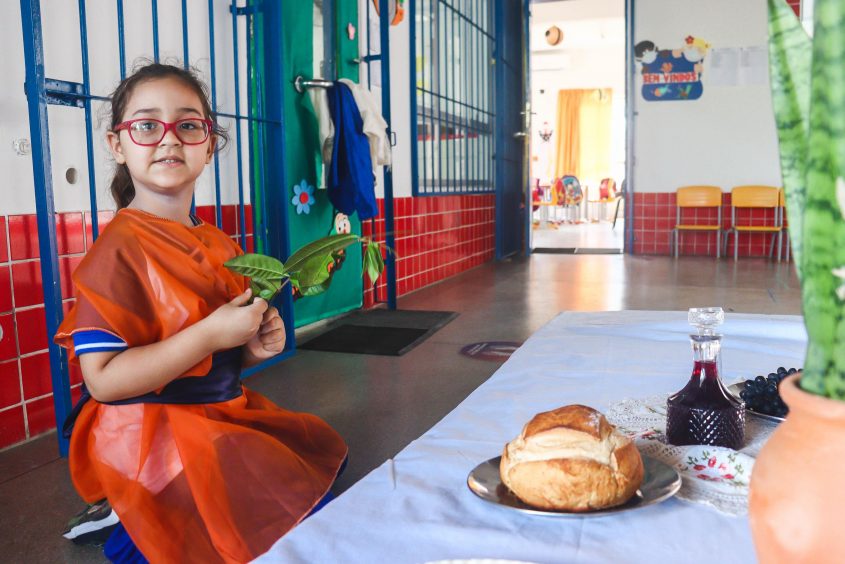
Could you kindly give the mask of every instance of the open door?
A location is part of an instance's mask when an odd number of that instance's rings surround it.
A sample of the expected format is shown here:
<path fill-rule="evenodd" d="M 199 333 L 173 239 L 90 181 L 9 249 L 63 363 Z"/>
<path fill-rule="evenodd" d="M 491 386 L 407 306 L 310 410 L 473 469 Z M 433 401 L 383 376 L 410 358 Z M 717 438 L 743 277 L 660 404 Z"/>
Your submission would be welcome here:
<path fill-rule="evenodd" d="M 530 127 L 530 110 L 526 104 L 527 56 L 527 0 L 496 0 L 496 44 L 495 58 L 496 80 L 495 96 L 496 122 L 496 259 L 502 259 L 522 251 L 526 246 L 526 205 L 530 205 L 530 198 L 526 198 L 528 181 L 526 162 L 528 134 Z"/>

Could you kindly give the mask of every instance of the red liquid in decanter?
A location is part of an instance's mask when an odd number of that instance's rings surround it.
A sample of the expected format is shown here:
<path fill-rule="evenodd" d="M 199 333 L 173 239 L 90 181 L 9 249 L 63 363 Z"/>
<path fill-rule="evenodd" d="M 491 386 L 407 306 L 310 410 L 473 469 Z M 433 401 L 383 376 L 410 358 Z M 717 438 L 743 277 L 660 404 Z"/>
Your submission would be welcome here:
<path fill-rule="evenodd" d="M 744 442 L 745 416 L 744 404 L 733 397 L 725 388 L 720 379 L 716 361 L 705 361 L 695 360 L 691 378 L 685 387 L 670 397 L 667 402 L 667 440 L 672 445 L 707 445 L 728 447 L 734 449 L 740 449 Z"/>

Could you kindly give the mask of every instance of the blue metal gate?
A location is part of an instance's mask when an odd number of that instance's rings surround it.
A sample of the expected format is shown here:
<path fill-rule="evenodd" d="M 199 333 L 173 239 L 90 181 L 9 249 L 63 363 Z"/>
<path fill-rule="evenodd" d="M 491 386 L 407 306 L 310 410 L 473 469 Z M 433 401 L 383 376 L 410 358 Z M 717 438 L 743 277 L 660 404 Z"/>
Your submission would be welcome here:
<path fill-rule="evenodd" d="M 281 258 L 290 254 L 284 191 L 277 188 L 285 185 L 283 159 L 263 158 L 263 154 L 284 155 L 283 100 L 284 83 L 280 42 L 274 40 L 282 24 L 281 3 L 256 0 L 208 0 L 207 14 L 194 15 L 188 11 L 188 0 L 181 0 L 181 35 L 183 64 L 190 65 L 188 26 L 205 16 L 209 40 L 209 76 L 205 77 L 211 89 L 211 103 L 218 117 L 227 119 L 235 129 L 235 145 L 240 245 L 246 247 L 245 189 L 242 153 L 245 144 L 249 157 L 250 200 L 256 211 L 253 218 L 255 245 L 259 251 Z M 20 0 L 26 74 L 25 88 L 28 106 L 39 242 L 50 364 L 56 418 L 59 428 L 72 407 L 66 354 L 51 340 L 61 322 L 63 309 L 58 263 L 48 109 L 49 104 L 74 107 L 84 110 L 90 206 L 94 239 L 99 233 L 94 150 L 92 131 L 92 101 L 108 101 L 103 93 L 92 93 L 89 73 L 88 28 L 85 0 L 78 0 L 82 82 L 74 82 L 50 78 L 45 69 L 41 1 L 37 0 Z M 226 26 L 230 34 L 233 76 L 235 94 L 233 108 L 225 112 L 217 107 L 217 61 L 215 35 L 224 24 L 215 20 L 215 13 L 225 9 L 230 22 Z M 120 78 L 127 75 L 125 6 L 123 0 L 115 0 L 117 15 L 114 30 L 118 37 Z M 161 56 L 158 0 L 150 0 L 151 20 L 151 58 L 157 62 Z M 222 213 L 220 157 L 214 154 L 214 202 L 217 226 L 222 226 Z M 293 336 L 292 303 L 290 293 L 281 296 L 283 318 L 289 334 Z M 245 113 L 241 104 L 241 66 L 246 66 L 250 73 Z M 291 350 L 247 372 L 252 373 L 289 356 Z M 65 456 L 69 444 L 59 434 L 59 451 Z M 257 49 L 261 52 L 260 65 L 253 59 Z M 256 35 L 265 38 L 262 45 L 255 45 Z M 242 128 L 247 128 L 248 140 L 242 139 Z M 257 190 L 257 186 L 276 189 Z M 168 9 L 177 3 L 168 1 Z"/>
<path fill-rule="evenodd" d="M 495 105 L 496 109 L 496 138 L 495 153 L 497 188 L 496 193 L 496 258 L 501 259 L 523 251 L 527 216 L 526 208 L 530 209 L 531 198 L 529 194 L 526 162 L 527 138 L 530 122 L 530 111 L 526 101 L 528 0 L 497 0 L 496 5 L 495 22 L 497 42 L 495 51 L 496 73 Z"/>

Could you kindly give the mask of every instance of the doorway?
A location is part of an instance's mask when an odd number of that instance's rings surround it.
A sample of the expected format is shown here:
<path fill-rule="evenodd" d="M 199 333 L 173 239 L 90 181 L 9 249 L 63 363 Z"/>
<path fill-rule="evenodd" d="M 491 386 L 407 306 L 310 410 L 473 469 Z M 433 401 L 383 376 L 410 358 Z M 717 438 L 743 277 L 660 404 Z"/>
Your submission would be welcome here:
<path fill-rule="evenodd" d="M 530 139 L 531 247 L 534 253 L 590 254 L 617 254 L 623 252 L 625 235 L 624 192 L 626 164 L 626 0 L 534 0 L 531 11 L 530 54 L 532 126 Z"/>

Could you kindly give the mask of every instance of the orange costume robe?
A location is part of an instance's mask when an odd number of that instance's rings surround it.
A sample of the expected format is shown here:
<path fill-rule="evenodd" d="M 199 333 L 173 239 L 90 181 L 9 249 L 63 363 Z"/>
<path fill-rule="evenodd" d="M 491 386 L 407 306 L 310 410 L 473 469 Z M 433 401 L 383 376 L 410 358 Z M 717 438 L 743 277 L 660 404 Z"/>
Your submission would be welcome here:
<path fill-rule="evenodd" d="M 88 503 L 107 497 L 138 549 L 152 562 L 247 562 L 269 549 L 274 542 L 301 521 L 329 490 L 346 456 L 347 448 L 341 437 L 317 416 L 283 410 L 261 395 L 244 388 L 241 396 L 215 403 L 137 403 L 119 406 L 88 400 L 76 420 L 70 442 L 69 465 L 74 486 Z M 78 362 L 73 350 L 72 333 L 96 328 L 122 338 L 131 348 L 161 341 L 203 318 L 245 290 L 245 279 L 222 266 L 225 261 L 243 252 L 226 234 L 205 222 L 193 228 L 136 210 L 120 210 L 72 275 L 79 297 L 58 330 L 55 342 L 68 349 L 71 362 Z M 210 371 L 210 356 L 179 377 L 203 377 Z"/>

